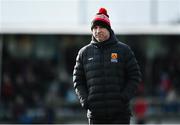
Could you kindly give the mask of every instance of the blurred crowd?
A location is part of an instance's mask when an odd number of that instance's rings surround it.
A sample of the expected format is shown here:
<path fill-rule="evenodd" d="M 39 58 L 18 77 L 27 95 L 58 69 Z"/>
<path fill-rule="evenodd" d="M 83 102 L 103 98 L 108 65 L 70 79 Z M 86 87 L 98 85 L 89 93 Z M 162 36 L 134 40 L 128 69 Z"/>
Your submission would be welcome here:
<path fill-rule="evenodd" d="M 7 38 L 10 41 L 6 41 L 6 37 L 3 48 L 2 77 L 1 95 L 0 112 L 0 123 L 55 123 L 56 117 L 65 115 L 69 112 L 72 116 L 74 112 L 75 114 L 77 110 L 70 110 L 75 108 L 80 106 L 77 103 L 77 99 L 73 89 L 72 81 L 70 77 L 75 60 L 75 54 L 78 52 L 71 51 L 70 46 L 63 50 L 63 54 L 67 56 L 61 56 L 62 50 L 59 51 L 59 53 L 55 53 L 56 51 L 49 57 L 47 45 L 43 45 L 45 49 L 41 49 L 42 45 L 33 45 L 38 48 L 38 52 L 33 55 L 31 51 L 30 53 L 25 52 L 24 48 L 29 48 L 26 46 L 32 46 L 32 43 L 27 42 L 30 38 L 29 36 L 25 36 L 24 35 L 12 37 L 16 41 L 12 42 Z M 59 58 L 64 58 L 64 65 L 63 62 L 59 62 Z M 38 56 L 40 52 L 42 56 Z M 61 120 L 60 123 L 64 123 Z M 13 50 L 10 48 L 14 48 Z M 34 51 L 34 49 L 31 50 Z"/>
<path fill-rule="evenodd" d="M 63 105 L 64 101 L 71 103 L 76 102 L 76 98 L 73 94 L 73 90 L 68 81 L 64 81 L 60 79 L 56 79 L 55 75 L 56 76 L 57 66 L 56 62 L 50 61 L 27 60 L 21 59 L 11 59 L 3 64 L 3 74 L 1 92 L 1 122 L 24 123 L 49 123 L 53 122 L 54 117 L 54 113 L 55 107 Z"/>
<path fill-rule="evenodd" d="M 88 38 L 90 41 L 90 36 L 41 36 L 37 37 L 26 35 L 16 35 L 10 36 L 6 35 L 3 40 L 2 72 L 1 89 L 0 118 L 0 123 L 73 123 L 73 120 L 79 119 L 78 115 L 85 117 L 83 110 L 81 108 L 73 89 L 72 78 L 72 72 L 78 50 L 86 43 L 81 43 L 84 39 L 88 42 Z M 153 42 L 146 40 L 152 38 L 144 38 L 144 36 L 120 36 L 120 39 L 125 40 L 132 48 L 139 62 L 143 75 L 143 80 L 138 89 L 136 98 L 132 102 L 133 113 L 135 117 L 136 123 L 146 123 L 148 117 L 154 118 L 159 117 L 163 117 L 165 113 L 174 116 L 180 115 L 180 103 L 179 99 L 180 91 L 180 51 L 179 37 L 174 37 L 174 43 L 167 42 L 169 37 L 166 37 L 165 46 L 162 46 L 156 43 L 161 43 L 157 40 Z"/>

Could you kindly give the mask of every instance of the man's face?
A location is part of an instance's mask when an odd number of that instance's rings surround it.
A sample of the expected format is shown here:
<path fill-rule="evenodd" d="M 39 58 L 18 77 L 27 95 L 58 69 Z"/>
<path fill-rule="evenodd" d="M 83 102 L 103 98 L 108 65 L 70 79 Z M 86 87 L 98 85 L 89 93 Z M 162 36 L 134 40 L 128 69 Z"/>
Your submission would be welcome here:
<path fill-rule="evenodd" d="M 101 26 L 94 26 L 93 30 L 92 28 L 92 33 L 94 37 L 98 42 L 102 42 L 108 40 L 110 36 L 110 31 L 109 33 L 108 29 L 104 28 Z"/>

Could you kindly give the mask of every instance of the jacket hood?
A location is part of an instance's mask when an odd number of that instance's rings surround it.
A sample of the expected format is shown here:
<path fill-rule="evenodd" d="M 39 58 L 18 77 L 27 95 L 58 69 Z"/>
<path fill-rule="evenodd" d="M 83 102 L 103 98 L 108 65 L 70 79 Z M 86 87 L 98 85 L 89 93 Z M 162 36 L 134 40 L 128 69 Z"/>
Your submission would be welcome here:
<path fill-rule="evenodd" d="M 92 39 L 90 43 L 98 47 L 104 47 L 109 45 L 114 44 L 118 42 L 118 40 L 115 35 L 112 29 L 110 31 L 110 38 L 107 40 L 102 42 L 98 42 L 94 37 L 92 34 Z"/>

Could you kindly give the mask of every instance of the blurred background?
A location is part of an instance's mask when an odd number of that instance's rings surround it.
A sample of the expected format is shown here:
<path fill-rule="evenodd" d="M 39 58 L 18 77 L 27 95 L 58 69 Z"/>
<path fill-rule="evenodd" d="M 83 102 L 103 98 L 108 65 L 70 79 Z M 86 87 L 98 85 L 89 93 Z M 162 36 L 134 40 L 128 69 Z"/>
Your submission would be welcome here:
<path fill-rule="evenodd" d="M 159 124 L 163 124 L 180 123 L 180 31 L 180 0 L 0 0 L 0 79 L 0 123 L 57 123 L 62 124 L 69 123 L 82 123 L 87 124 L 86 111 L 82 109 L 73 89 L 72 74 L 76 56 L 79 49 L 91 41 L 91 35 L 90 26 L 92 18 L 97 12 L 100 7 L 105 7 L 109 12 L 112 28 L 120 41 L 129 45 L 134 52 L 141 68 L 143 76 L 143 80 L 139 85 L 136 97 L 131 101 L 131 107 L 133 115 L 130 123 Z"/>

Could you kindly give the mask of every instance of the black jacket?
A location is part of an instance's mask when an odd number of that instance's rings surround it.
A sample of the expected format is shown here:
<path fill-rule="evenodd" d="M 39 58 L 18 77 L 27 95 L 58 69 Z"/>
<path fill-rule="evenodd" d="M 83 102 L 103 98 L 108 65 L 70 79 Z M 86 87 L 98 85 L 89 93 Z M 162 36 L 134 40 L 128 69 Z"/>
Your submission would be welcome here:
<path fill-rule="evenodd" d="M 125 44 L 118 41 L 114 34 L 111 30 L 111 36 L 109 40 L 102 42 L 98 42 L 92 37 L 91 43 L 82 48 L 79 52 L 76 59 L 76 64 L 74 68 L 73 75 L 73 79 L 74 87 L 79 99 L 81 104 L 85 109 L 89 109 L 88 113 L 88 117 L 105 117 L 110 118 L 120 113 L 130 115 L 129 104 L 130 99 L 134 97 L 138 84 L 141 80 L 141 75 L 139 66 L 132 50 Z"/>

